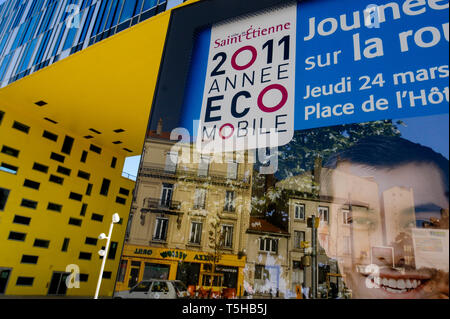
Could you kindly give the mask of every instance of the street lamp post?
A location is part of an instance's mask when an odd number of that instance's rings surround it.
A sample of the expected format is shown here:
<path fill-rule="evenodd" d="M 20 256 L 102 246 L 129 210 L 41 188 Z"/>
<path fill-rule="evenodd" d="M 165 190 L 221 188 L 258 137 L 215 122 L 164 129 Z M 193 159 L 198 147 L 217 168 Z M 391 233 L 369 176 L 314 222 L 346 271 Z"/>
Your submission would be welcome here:
<path fill-rule="evenodd" d="M 312 287 L 312 299 L 317 299 L 318 295 L 318 273 L 317 250 L 317 229 L 319 225 L 320 219 L 312 215 L 307 221 L 307 225 L 311 230 L 311 244 L 312 248 L 311 257 L 311 265 Z"/>
<path fill-rule="evenodd" d="M 103 258 L 101 267 L 98 281 L 95 294 L 94 299 L 98 299 L 98 296 L 100 288 L 104 270 L 105 264 L 107 257 L 106 255 L 108 251 L 110 243 L 112 233 L 114 224 L 118 223 L 120 221 L 120 217 L 116 212 L 112 217 L 112 221 L 110 225 L 108 236 L 107 236 L 103 233 L 100 234 L 98 238 L 101 240 L 107 239 L 106 247 L 98 252 L 100 256 L 104 257 Z"/>

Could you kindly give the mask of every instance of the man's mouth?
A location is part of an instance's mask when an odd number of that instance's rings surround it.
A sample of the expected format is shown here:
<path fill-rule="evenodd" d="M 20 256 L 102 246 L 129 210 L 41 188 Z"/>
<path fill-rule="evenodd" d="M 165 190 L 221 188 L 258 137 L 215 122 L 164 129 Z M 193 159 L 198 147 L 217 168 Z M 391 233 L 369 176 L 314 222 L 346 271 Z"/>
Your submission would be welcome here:
<path fill-rule="evenodd" d="M 421 278 L 401 278 L 397 279 L 390 277 L 383 277 L 381 274 L 380 276 L 376 276 L 371 280 L 376 286 L 388 292 L 393 293 L 399 294 L 406 293 L 413 291 L 420 288 L 425 285 L 428 279 Z"/>

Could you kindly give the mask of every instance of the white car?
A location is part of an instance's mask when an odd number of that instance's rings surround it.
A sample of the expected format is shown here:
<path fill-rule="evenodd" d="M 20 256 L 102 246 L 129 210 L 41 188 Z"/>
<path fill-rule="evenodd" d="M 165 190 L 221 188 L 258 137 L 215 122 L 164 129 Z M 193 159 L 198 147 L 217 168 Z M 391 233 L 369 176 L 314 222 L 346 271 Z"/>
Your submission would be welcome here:
<path fill-rule="evenodd" d="M 190 294 L 187 290 L 183 282 L 176 280 L 165 280 L 153 279 L 151 280 L 145 280 L 140 282 L 130 290 L 118 292 L 114 293 L 114 298 L 119 299 L 167 299 L 188 298 Z"/>

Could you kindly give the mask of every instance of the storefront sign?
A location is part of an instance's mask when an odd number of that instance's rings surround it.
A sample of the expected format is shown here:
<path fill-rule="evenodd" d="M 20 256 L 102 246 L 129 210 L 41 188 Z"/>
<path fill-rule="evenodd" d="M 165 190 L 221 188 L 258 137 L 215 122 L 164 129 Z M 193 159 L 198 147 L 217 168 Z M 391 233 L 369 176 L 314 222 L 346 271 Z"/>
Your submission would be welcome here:
<path fill-rule="evenodd" d="M 196 254 L 194 257 L 194 260 L 199 261 L 207 261 L 207 262 L 215 260 L 214 259 L 214 257 L 212 256 L 200 254 Z M 216 262 L 219 262 L 219 258 L 216 258 Z"/>
<path fill-rule="evenodd" d="M 136 251 L 135 249 L 134 254 L 141 255 L 152 255 L 152 251 L 153 250 L 149 249 L 136 248 Z"/>
<path fill-rule="evenodd" d="M 200 120 L 196 134 L 197 145 L 204 153 L 280 146 L 289 143 L 296 130 L 388 119 L 398 119 L 449 113 L 448 63 L 449 33 L 448 1 L 426 0 L 421 1 L 401 0 L 364 1 L 358 0 L 317 0 L 300 2 L 228 21 L 215 25 L 201 34 L 194 50 L 190 81 L 201 81 L 200 89 L 193 85 L 187 93 L 183 108 L 184 123 Z"/>
<path fill-rule="evenodd" d="M 188 254 L 178 251 L 162 251 L 160 254 L 161 257 L 164 258 L 174 258 L 182 260 L 186 259 L 187 255 Z"/>
<path fill-rule="evenodd" d="M 216 267 L 216 271 L 220 272 L 233 273 L 237 273 L 238 271 L 238 269 L 234 267 L 229 267 L 217 265 Z"/>
<path fill-rule="evenodd" d="M 165 265 L 170 262 L 180 262 L 210 264 L 213 260 L 213 256 L 204 253 L 186 250 L 170 250 L 166 248 L 160 248 L 154 247 L 148 248 L 141 246 L 125 245 L 123 257 L 148 258 L 152 260 L 151 262 L 158 263 L 158 260 L 163 261 Z M 220 257 L 222 258 L 217 258 L 215 262 L 223 265 L 217 265 L 217 270 L 224 269 L 219 271 L 237 273 L 237 267 L 245 267 L 245 258 L 239 259 L 237 255 L 225 254 Z"/>

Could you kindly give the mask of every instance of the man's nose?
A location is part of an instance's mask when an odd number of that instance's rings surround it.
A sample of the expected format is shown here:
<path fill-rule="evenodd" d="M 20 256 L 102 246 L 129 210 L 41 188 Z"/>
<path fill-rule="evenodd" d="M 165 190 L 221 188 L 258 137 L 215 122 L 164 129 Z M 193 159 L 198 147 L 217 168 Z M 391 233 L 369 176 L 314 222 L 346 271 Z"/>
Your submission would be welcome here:
<path fill-rule="evenodd" d="M 386 255 L 386 257 L 382 256 L 377 256 L 374 263 L 375 264 L 381 267 L 393 267 L 392 258 L 388 258 Z"/>

